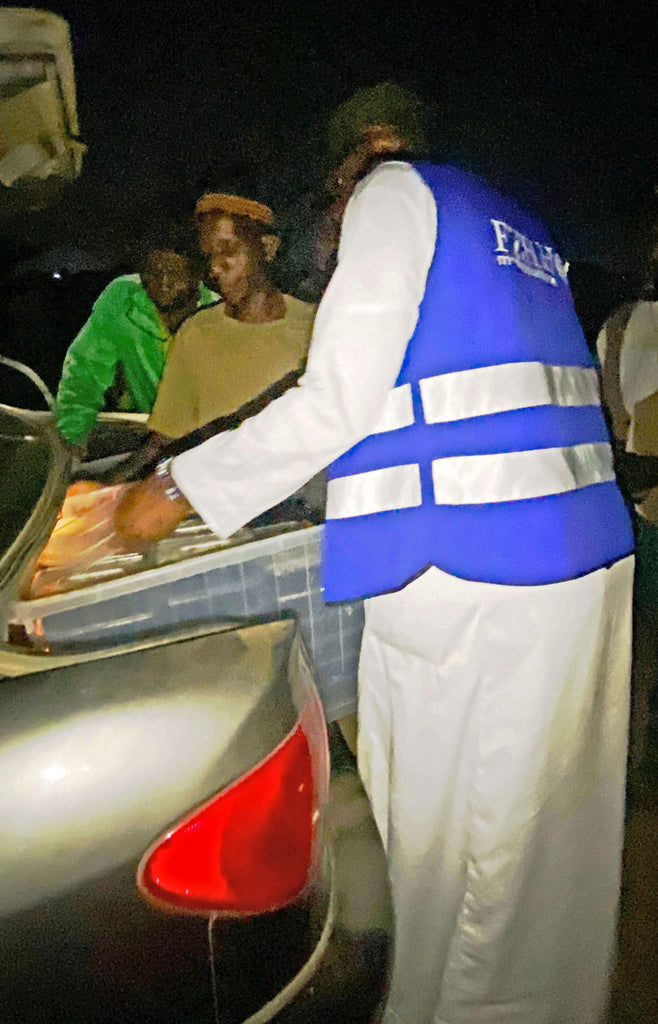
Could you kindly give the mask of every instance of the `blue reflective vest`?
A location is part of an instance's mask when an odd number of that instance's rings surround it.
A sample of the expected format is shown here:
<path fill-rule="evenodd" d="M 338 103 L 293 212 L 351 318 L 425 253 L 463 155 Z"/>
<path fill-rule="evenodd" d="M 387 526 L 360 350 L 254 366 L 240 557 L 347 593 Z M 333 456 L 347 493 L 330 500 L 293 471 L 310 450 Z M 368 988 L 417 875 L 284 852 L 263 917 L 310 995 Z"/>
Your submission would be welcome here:
<path fill-rule="evenodd" d="M 475 177 L 452 166 L 413 165 L 435 196 L 438 212 L 437 241 L 416 326 L 397 381 L 375 431 L 330 466 L 323 563 L 326 601 L 349 600 L 398 589 L 432 565 L 460 578 L 507 585 L 539 585 L 571 579 L 617 561 L 634 550 L 629 515 L 614 478 L 608 432 L 600 404 L 597 377 L 567 284 L 567 270 L 542 224 Z"/>

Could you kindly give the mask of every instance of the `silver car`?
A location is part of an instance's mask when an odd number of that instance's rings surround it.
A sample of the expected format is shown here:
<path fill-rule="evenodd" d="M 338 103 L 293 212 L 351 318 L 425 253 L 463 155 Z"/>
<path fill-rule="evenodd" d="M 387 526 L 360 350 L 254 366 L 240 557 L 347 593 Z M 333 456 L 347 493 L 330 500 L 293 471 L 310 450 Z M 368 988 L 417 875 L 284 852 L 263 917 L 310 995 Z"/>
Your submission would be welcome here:
<path fill-rule="evenodd" d="M 386 994 L 390 962 L 391 911 L 384 853 L 360 781 L 337 728 L 325 726 L 311 662 L 294 619 L 243 626 L 217 622 L 99 649 L 57 654 L 38 652 L 8 634 L 8 609 L 25 586 L 56 516 L 71 471 L 67 452 L 48 418 L 0 406 L 0 726 L 0 1017 L 8 1022 L 61 1024 L 289 1022 L 365 1022 L 379 1019 Z"/>

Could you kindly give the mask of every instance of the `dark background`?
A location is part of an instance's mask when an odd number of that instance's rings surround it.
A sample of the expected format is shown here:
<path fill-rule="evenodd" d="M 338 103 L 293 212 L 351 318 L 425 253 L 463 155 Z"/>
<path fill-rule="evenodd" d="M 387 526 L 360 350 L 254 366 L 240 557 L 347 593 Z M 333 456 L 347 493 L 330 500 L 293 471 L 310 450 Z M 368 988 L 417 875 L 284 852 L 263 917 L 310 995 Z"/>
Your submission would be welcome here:
<path fill-rule="evenodd" d="M 590 338 L 616 301 L 637 288 L 657 183 L 655 39 L 658 15 L 640 17 L 637 7 L 583 3 L 434 3 L 428 7 L 413 3 L 248 0 L 216 3 L 133 0 L 131 4 L 73 0 L 43 5 L 67 18 L 71 27 L 82 139 L 89 147 L 80 177 L 53 208 L 0 223 L 0 259 L 5 269 L 22 259 L 59 247 L 63 266 L 70 246 L 83 251 L 74 268 L 87 266 L 87 275 L 75 274 L 74 302 L 70 277 L 52 283 L 48 300 L 12 296 L 12 313 L 5 313 L 6 348 L 27 353 L 49 367 L 44 373 L 56 383 L 65 338 L 70 340 L 113 267 L 129 263 L 134 242 L 170 218 L 188 215 L 201 191 L 230 184 L 261 193 L 279 212 L 288 249 L 288 275 L 302 275 L 308 255 L 308 228 L 321 174 L 322 128 L 330 109 L 359 87 L 388 79 L 413 88 L 434 107 L 437 156 L 483 172 L 537 210 L 549 224 L 564 258 L 572 261 L 572 285 Z"/>

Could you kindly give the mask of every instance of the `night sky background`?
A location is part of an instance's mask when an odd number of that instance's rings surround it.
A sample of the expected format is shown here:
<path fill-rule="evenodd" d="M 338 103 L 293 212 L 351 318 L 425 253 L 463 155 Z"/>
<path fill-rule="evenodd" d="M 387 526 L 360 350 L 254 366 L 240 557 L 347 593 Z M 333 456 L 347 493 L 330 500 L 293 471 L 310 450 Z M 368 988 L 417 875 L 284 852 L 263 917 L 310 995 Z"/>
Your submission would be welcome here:
<path fill-rule="evenodd" d="M 188 216 L 203 190 L 239 188 L 270 201 L 280 215 L 292 271 L 303 274 L 304 240 L 322 173 L 322 131 L 329 112 L 357 88 L 389 79 L 411 88 L 432 104 L 436 123 L 436 156 L 485 173 L 545 218 L 564 257 L 582 268 L 571 276 L 586 299 L 600 290 L 589 323 L 590 333 L 625 289 L 634 288 L 650 221 L 655 215 L 654 185 L 658 184 L 656 41 L 658 13 L 642 16 L 638 6 L 585 3 L 442 2 L 359 0 L 346 4 L 317 0 L 270 0 L 102 3 L 97 0 L 74 0 L 43 5 L 67 18 L 71 27 L 82 140 L 88 145 L 81 178 L 68 188 L 62 201 L 46 210 L 0 223 L 0 248 L 4 254 L 30 255 L 57 245 L 99 251 L 120 266 L 135 241 L 169 218 Z M 78 325 L 74 319 L 59 326 L 69 341 Z M 13 305 L 21 311 L 27 304 L 20 297 Z"/>
<path fill-rule="evenodd" d="M 22 230 L 37 241 L 53 236 L 78 244 L 107 243 L 144 228 L 163 211 L 187 209 L 202 190 L 242 176 L 284 207 L 316 185 L 323 122 L 333 107 L 357 88 L 390 78 L 411 87 L 436 106 L 438 155 L 484 171 L 531 203 L 546 218 L 568 256 L 622 266 L 632 258 L 630 236 L 642 220 L 658 179 L 655 58 L 658 12 L 643 19 L 638 6 L 583 3 L 434 2 L 426 8 L 415 2 L 270 0 L 103 3 L 91 0 L 43 4 L 66 17 L 71 25 L 82 139 L 89 145 L 81 179 L 68 191 L 65 203 Z"/>

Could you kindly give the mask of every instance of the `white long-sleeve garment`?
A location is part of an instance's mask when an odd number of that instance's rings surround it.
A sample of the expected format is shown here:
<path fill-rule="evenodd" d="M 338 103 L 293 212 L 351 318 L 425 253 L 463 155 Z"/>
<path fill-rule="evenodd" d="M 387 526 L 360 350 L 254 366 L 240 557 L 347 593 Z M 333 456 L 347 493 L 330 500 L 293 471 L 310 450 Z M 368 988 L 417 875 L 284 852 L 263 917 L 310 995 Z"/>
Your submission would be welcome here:
<path fill-rule="evenodd" d="M 236 430 L 218 436 L 176 458 L 171 469 L 178 486 L 206 522 L 221 536 L 228 536 L 257 515 L 284 499 L 344 452 L 373 431 L 388 392 L 395 384 L 409 340 L 415 328 L 436 241 L 437 223 L 436 206 L 430 190 L 410 164 L 393 161 L 379 166 L 359 184 L 349 203 L 344 218 L 337 267 L 317 313 L 306 372 L 300 384 Z"/>
<path fill-rule="evenodd" d="M 434 567 L 396 592 L 368 599 L 359 672 L 359 767 L 387 853 L 396 923 L 394 967 L 385 1021 L 394 1024 L 598 1024 L 604 1007 L 615 931 L 622 839 L 629 679 L 632 560 L 578 578 L 542 587 L 511 587 L 457 579 Z M 437 218 L 433 195 L 409 165 L 399 163 L 380 166 L 358 188 L 346 211 L 337 269 L 318 312 L 308 367 L 303 383 L 231 434 L 218 436 L 175 460 L 173 476 L 212 528 L 225 535 L 281 499 L 373 430 L 398 373 L 416 323 L 436 240 Z"/>
<path fill-rule="evenodd" d="M 626 447 L 630 451 L 634 451 L 635 408 L 640 403 L 658 391 L 658 302 L 652 301 L 638 302 L 632 312 L 625 329 L 620 358 L 619 374 L 621 391 L 624 405 L 631 419 L 630 429 Z M 597 339 L 597 350 L 601 364 L 605 365 L 607 346 L 607 325 L 604 324 Z"/>

